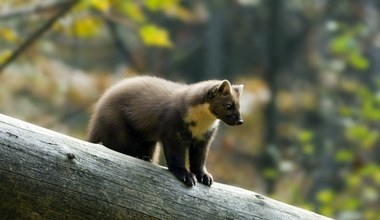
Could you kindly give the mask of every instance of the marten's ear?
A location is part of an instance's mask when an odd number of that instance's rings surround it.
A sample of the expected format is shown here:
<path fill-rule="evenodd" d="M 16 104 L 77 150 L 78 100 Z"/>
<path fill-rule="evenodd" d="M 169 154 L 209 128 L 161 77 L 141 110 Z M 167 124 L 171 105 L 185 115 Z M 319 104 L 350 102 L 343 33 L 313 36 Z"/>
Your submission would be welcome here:
<path fill-rule="evenodd" d="M 235 91 L 238 95 L 240 98 L 242 93 L 243 93 L 244 85 L 242 84 L 238 85 L 234 85 L 232 86 Z"/>
<path fill-rule="evenodd" d="M 227 80 L 223 80 L 219 85 L 217 88 L 217 92 L 223 95 L 226 95 L 231 94 L 231 85 L 229 81 Z"/>

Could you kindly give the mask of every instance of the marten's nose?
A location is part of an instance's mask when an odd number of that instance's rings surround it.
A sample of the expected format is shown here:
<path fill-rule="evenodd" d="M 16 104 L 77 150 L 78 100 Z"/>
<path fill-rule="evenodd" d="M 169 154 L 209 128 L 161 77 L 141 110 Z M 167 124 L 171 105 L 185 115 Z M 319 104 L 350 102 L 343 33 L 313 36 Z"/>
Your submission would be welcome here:
<path fill-rule="evenodd" d="M 244 122 L 241 118 L 237 121 L 238 126 L 239 125 L 242 125 Z"/>

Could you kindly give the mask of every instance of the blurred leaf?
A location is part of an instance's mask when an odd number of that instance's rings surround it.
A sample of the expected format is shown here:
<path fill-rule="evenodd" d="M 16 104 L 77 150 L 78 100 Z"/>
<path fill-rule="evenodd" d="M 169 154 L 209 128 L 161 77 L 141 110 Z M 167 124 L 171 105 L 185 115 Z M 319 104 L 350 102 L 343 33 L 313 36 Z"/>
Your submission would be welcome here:
<path fill-rule="evenodd" d="M 356 198 L 348 198 L 344 201 L 343 206 L 345 210 L 357 210 L 359 208 L 360 204 L 360 200 Z"/>
<path fill-rule="evenodd" d="M 360 174 L 364 176 L 373 176 L 379 169 L 379 168 L 376 164 L 372 162 L 373 163 L 370 163 L 366 165 L 360 170 Z"/>
<path fill-rule="evenodd" d="M 145 15 L 144 14 L 140 6 L 136 3 L 129 1 L 120 1 L 119 3 L 120 7 L 121 8 L 119 8 L 121 12 L 130 18 L 134 21 L 138 23 L 142 23 L 146 21 Z"/>
<path fill-rule="evenodd" d="M 364 102 L 363 106 L 362 107 L 362 114 L 365 119 L 373 121 L 377 121 L 380 120 L 380 108 L 376 106 L 375 105 L 374 101 L 371 99 L 369 99 L 373 97 L 372 96 L 368 98 L 363 100 Z"/>
<path fill-rule="evenodd" d="M 153 11 L 157 11 L 161 9 L 163 9 L 177 5 L 179 2 L 179 0 L 145 0 L 145 5 L 149 10 Z"/>
<path fill-rule="evenodd" d="M 146 0 L 145 3 L 145 7 L 149 10 L 154 12 L 159 11 L 161 11 L 168 16 L 175 17 L 180 19 L 183 21 L 188 21 L 192 20 L 190 12 L 185 8 L 180 5 L 180 1 L 178 0 Z"/>
<path fill-rule="evenodd" d="M 330 206 L 322 206 L 320 209 L 320 213 L 325 216 L 332 216 L 333 214 L 333 208 Z"/>
<path fill-rule="evenodd" d="M 315 149 L 314 145 L 310 144 L 307 144 L 302 147 L 303 152 L 307 155 L 313 155 L 315 151 Z"/>
<path fill-rule="evenodd" d="M 372 94 L 368 87 L 364 86 L 360 86 L 357 92 L 358 92 L 359 97 L 365 100 L 367 100 L 371 98 Z"/>
<path fill-rule="evenodd" d="M 341 106 L 338 111 L 339 111 L 339 114 L 343 117 L 349 117 L 353 115 L 353 109 L 351 107 L 347 106 Z"/>
<path fill-rule="evenodd" d="M 151 24 L 147 25 L 144 25 L 139 31 L 141 37 L 144 43 L 149 46 L 169 47 L 172 47 L 172 44 L 169 38 L 167 31 L 164 29 Z"/>
<path fill-rule="evenodd" d="M 361 143 L 361 147 L 365 148 L 366 149 L 372 149 L 375 145 L 377 142 L 379 138 L 379 135 L 377 131 L 372 131 L 368 133 L 368 134 Z"/>
<path fill-rule="evenodd" d="M 9 50 L 4 50 L 0 52 L 0 63 L 2 63 L 7 59 L 8 59 L 12 52 Z"/>
<path fill-rule="evenodd" d="M 161 4 L 159 4 L 163 1 L 159 0 L 147 0 L 145 1 L 145 5 L 149 10 L 153 11 L 157 11 L 160 7 Z"/>
<path fill-rule="evenodd" d="M 353 160 L 353 156 L 354 156 L 352 151 L 348 150 L 341 150 L 339 151 L 338 151 L 335 157 L 335 159 L 339 162 L 349 162 Z"/>
<path fill-rule="evenodd" d="M 331 44 L 330 47 L 331 51 L 335 53 L 340 54 L 346 53 L 353 50 L 357 48 L 357 44 L 354 38 L 350 34 L 346 34 L 337 37 L 333 39 Z"/>
<path fill-rule="evenodd" d="M 110 2 L 107 0 L 90 0 L 90 4 L 95 8 L 101 11 L 105 11 L 109 9 L 110 5 Z"/>
<path fill-rule="evenodd" d="M 313 139 L 314 135 L 314 133 L 312 131 L 308 130 L 305 130 L 301 131 L 298 135 L 298 140 L 303 143 L 309 142 Z"/>
<path fill-rule="evenodd" d="M 177 6 L 169 8 L 170 9 L 165 10 L 165 13 L 168 15 L 174 16 L 182 20 L 183 21 L 190 21 L 192 20 L 192 16 L 190 12 L 186 8 L 182 7 L 179 5 L 177 5 Z"/>
<path fill-rule="evenodd" d="M 364 57 L 360 54 L 356 52 L 352 52 L 354 53 L 351 53 L 348 60 L 351 65 L 358 70 L 363 71 L 367 70 L 369 67 L 369 61 Z"/>
<path fill-rule="evenodd" d="M 276 177 L 278 174 L 277 170 L 276 169 L 272 169 L 268 168 L 263 171 L 263 175 L 267 178 L 271 179 Z"/>
<path fill-rule="evenodd" d="M 347 177 L 346 181 L 349 187 L 354 188 L 356 188 L 360 186 L 361 182 L 361 177 L 359 175 L 355 174 L 351 174 Z"/>
<path fill-rule="evenodd" d="M 322 203 L 327 204 L 332 202 L 334 195 L 334 194 L 333 190 L 329 189 L 325 189 L 320 191 L 316 194 L 316 196 L 317 200 Z"/>
<path fill-rule="evenodd" d="M 349 79 L 342 79 L 340 82 L 339 86 L 341 87 L 339 88 L 345 92 L 349 93 L 353 93 L 357 92 L 360 87 L 359 88 L 359 84 L 358 81 Z"/>
<path fill-rule="evenodd" d="M 82 0 L 77 3 L 79 4 L 76 4 L 75 9 L 75 11 L 81 11 L 86 10 L 90 7 L 92 7 L 92 1 L 94 0 Z"/>
<path fill-rule="evenodd" d="M 99 30 L 101 24 L 99 20 L 89 17 L 85 17 L 75 21 L 74 26 L 75 35 L 84 38 L 91 37 L 97 34 Z"/>
<path fill-rule="evenodd" d="M 364 125 L 357 124 L 350 127 L 346 130 L 346 135 L 349 139 L 354 140 L 360 140 L 364 139 L 367 135 L 369 131 L 367 127 Z"/>
<path fill-rule="evenodd" d="M 380 186 L 380 169 L 378 169 L 374 172 L 373 177 L 373 179 L 376 184 L 376 185 Z"/>
<path fill-rule="evenodd" d="M 0 28 L 0 39 L 3 39 L 8 42 L 12 43 L 16 43 L 19 39 L 17 35 L 12 29 L 8 28 Z"/>
<path fill-rule="evenodd" d="M 378 220 L 378 218 L 380 215 L 380 214 L 379 210 L 369 209 L 368 209 L 364 211 L 364 218 L 367 220 Z"/>

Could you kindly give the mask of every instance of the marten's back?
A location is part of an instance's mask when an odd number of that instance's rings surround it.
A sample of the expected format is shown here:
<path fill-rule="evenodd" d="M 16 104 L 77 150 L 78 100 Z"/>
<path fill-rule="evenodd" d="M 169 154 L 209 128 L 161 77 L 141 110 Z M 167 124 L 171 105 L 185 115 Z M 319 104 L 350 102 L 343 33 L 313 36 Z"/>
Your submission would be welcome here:
<path fill-rule="evenodd" d="M 124 129 L 125 124 L 129 125 L 142 134 L 146 135 L 145 139 L 151 139 L 155 142 L 158 137 L 160 123 L 162 123 L 162 117 L 167 109 L 173 109 L 174 102 L 178 99 L 178 94 L 187 86 L 185 85 L 154 77 L 146 76 L 141 76 L 123 80 L 108 89 L 100 99 L 96 105 L 95 110 L 90 122 L 88 133 L 88 140 L 95 143 L 102 142 L 102 137 L 111 131 L 115 131 L 115 136 L 121 134 L 120 129 Z"/>

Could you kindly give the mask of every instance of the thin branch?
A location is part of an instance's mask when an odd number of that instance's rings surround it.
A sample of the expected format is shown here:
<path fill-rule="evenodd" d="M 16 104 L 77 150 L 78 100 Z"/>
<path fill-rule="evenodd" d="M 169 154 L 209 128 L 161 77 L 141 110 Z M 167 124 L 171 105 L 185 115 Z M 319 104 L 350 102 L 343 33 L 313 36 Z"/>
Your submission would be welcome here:
<path fill-rule="evenodd" d="M 0 73 L 13 61 L 25 50 L 30 46 L 44 33 L 51 28 L 54 23 L 67 12 L 78 2 L 80 1 L 77 0 L 70 0 L 72 1 L 68 1 L 64 4 L 59 12 L 49 20 L 20 45 L 19 46 L 4 62 L 0 64 Z"/>
<path fill-rule="evenodd" d="M 96 10 L 91 10 L 94 12 L 98 15 L 103 17 L 105 20 L 114 22 L 115 23 L 116 23 L 131 29 L 133 30 L 137 30 L 138 29 L 138 25 L 137 25 L 133 22 L 132 22 L 124 17 L 120 17 L 114 13 L 106 12 L 107 13 L 100 12 Z"/>
<path fill-rule="evenodd" d="M 36 13 L 53 10 L 61 8 L 71 2 L 69 1 L 57 1 L 57 2 L 46 4 L 31 5 L 31 6 L 20 7 L 13 10 L 2 13 L 0 13 L 0 19 L 3 20 L 9 19 L 20 16 L 24 16 L 29 14 Z"/>
<path fill-rule="evenodd" d="M 141 70 L 140 66 L 135 62 L 134 58 L 130 52 L 129 49 L 122 39 L 118 30 L 118 28 L 117 23 L 111 20 L 106 17 L 104 17 L 106 26 L 108 27 L 110 35 L 116 48 L 120 54 L 124 62 L 125 62 L 137 70 Z"/>

